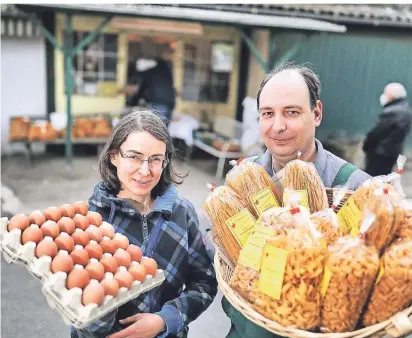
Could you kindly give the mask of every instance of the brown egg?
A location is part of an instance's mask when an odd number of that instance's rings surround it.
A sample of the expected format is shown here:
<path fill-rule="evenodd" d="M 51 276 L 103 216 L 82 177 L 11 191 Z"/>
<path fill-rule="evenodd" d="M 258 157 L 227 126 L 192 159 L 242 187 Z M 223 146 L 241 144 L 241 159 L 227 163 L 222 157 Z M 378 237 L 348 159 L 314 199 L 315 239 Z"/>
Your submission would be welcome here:
<path fill-rule="evenodd" d="M 89 284 L 85 288 L 82 295 L 82 302 L 84 306 L 88 305 L 89 304 L 93 304 L 102 305 L 104 301 L 105 294 L 105 290 L 103 286 L 97 281 L 91 280 Z"/>
<path fill-rule="evenodd" d="M 74 264 L 73 260 L 69 254 L 65 251 L 60 251 L 54 258 L 52 261 L 51 265 L 51 269 L 53 273 L 59 272 L 60 271 L 68 273 L 73 269 Z"/>
<path fill-rule="evenodd" d="M 30 224 L 36 224 L 39 226 L 41 226 L 46 220 L 46 218 L 43 213 L 39 210 L 36 210 L 32 212 L 29 217 Z"/>
<path fill-rule="evenodd" d="M 104 278 L 105 271 L 104 267 L 100 262 L 95 259 L 91 259 L 89 264 L 88 264 L 85 269 L 89 274 L 90 279 L 94 279 L 100 281 Z"/>
<path fill-rule="evenodd" d="M 130 254 L 126 251 L 123 249 L 117 249 L 114 255 L 113 256 L 117 261 L 119 266 L 121 266 L 128 267 L 130 264 L 132 260 Z"/>
<path fill-rule="evenodd" d="M 55 207 L 50 207 L 46 209 L 45 209 L 43 213 L 46 218 L 46 220 L 51 220 L 55 222 L 57 222 L 61 217 L 61 213 L 59 208 Z"/>
<path fill-rule="evenodd" d="M 103 250 L 101 246 L 96 242 L 94 241 L 90 241 L 90 242 L 85 248 L 85 249 L 88 253 L 90 258 L 94 258 L 100 260 L 103 254 Z"/>
<path fill-rule="evenodd" d="M 143 254 L 141 248 L 133 244 L 130 244 L 127 249 L 126 251 L 130 254 L 132 261 L 140 262 L 142 258 Z"/>
<path fill-rule="evenodd" d="M 99 229 L 101 229 L 104 237 L 105 236 L 106 236 L 110 238 L 111 240 L 114 236 L 114 227 L 110 224 L 106 222 L 103 222 L 99 227 Z"/>
<path fill-rule="evenodd" d="M 89 226 L 89 221 L 86 216 L 80 215 L 81 214 L 77 214 L 73 217 L 74 225 L 75 225 L 77 229 L 82 229 L 84 232 Z"/>
<path fill-rule="evenodd" d="M 117 260 L 112 256 L 108 254 L 106 254 L 100 259 L 100 263 L 104 266 L 105 272 L 116 273 L 118 266 Z"/>
<path fill-rule="evenodd" d="M 61 218 L 57 223 L 59 226 L 60 232 L 64 232 L 70 234 L 68 235 L 72 235 L 74 233 L 75 229 L 75 223 L 73 219 L 65 216 Z"/>
<path fill-rule="evenodd" d="M 123 267 L 122 267 L 121 267 L 118 272 L 115 273 L 114 278 L 118 283 L 120 288 L 123 287 L 130 289 L 132 285 L 133 281 L 133 278 L 131 274 Z M 123 268 L 125 269 L 123 270 L 122 268 Z"/>
<path fill-rule="evenodd" d="M 67 280 L 67 289 L 71 289 L 77 287 L 81 289 L 83 289 L 88 285 L 90 280 L 88 272 L 81 266 L 76 265 L 73 269 L 68 275 Z"/>
<path fill-rule="evenodd" d="M 26 229 L 30 224 L 29 217 L 28 217 L 24 214 L 17 214 L 11 218 L 8 224 L 8 230 L 9 232 L 15 229 L 19 229 L 22 231 Z"/>
<path fill-rule="evenodd" d="M 89 235 L 89 237 L 90 239 L 95 241 L 98 243 L 100 243 L 103 237 L 103 236 L 102 232 L 100 228 L 94 225 L 90 225 L 86 230 L 86 231 Z"/>
<path fill-rule="evenodd" d="M 64 250 L 70 253 L 74 249 L 75 243 L 73 238 L 68 234 L 64 232 L 63 232 L 59 234 L 55 240 L 55 242 L 57 245 L 59 250 Z"/>
<path fill-rule="evenodd" d="M 89 257 L 88 253 L 82 246 L 76 245 L 70 255 L 72 257 L 74 264 L 85 266 L 89 263 Z"/>
<path fill-rule="evenodd" d="M 61 205 L 59 209 L 60 209 L 62 217 L 66 217 L 73 218 L 75 216 L 75 212 L 73 206 L 69 204 L 64 204 L 62 205 Z"/>
<path fill-rule="evenodd" d="M 75 245 L 80 245 L 84 247 L 89 243 L 89 234 L 80 229 L 76 229 L 74 233 L 72 235 L 73 240 L 74 238 Z"/>
<path fill-rule="evenodd" d="M 43 236 L 49 236 L 53 238 L 56 238 L 59 234 L 60 231 L 59 228 L 58 224 L 54 221 L 50 220 L 47 220 L 40 228 L 43 233 Z"/>
<path fill-rule="evenodd" d="M 92 211 L 88 211 L 87 215 L 86 216 L 88 219 L 90 224 L 92 224 L 98 227 L 102 224 L 102 217 L 98 212 Z"/>
<path fill-rule="evenodd" d="M 157 271 L 157 265 L 156 261 L 152 258 L 144 258 L 141 260 L 141 264 L 146 267 L 147 274 L 149 274 L 153 276 L 155 276 Z"/>
<path fill-rule="evenodd" d="M 125 250 L 127 249 L 129 245 L 129 241 L 127 237 L 125 235 L 118 233 L 116 233 L 113 239 L 115 241 L 117 248 L 121 248 Z"/>
<path fill-rule="evenodd" d="M 22 243 L 23 245 L 27 243 L 28 242 L 35 242 L 36 244 L 40 242 L 43 238 L 43 233 L 40 229 L 38 225 L 35 224 L 31 224 L 30 226 L 23 231 L 22 238 Z"/>
<path fill-rule="evenodd" d="M 117 249 L 116 243 L 112 240 L 107 238 L 108 239 L 103 239 L 101 243 L 100 241 L 100 245 L 104 253 L 111 253 L 113 256 Z"/>
<path fill-rule="evenodd" d="M 140 264 L 135 264 L 137 265 L 131 265 L 133 266 L 129 267 L 128 271 L 132 276 L 134 281 L 138 280 L 136 281 L 144 282 L 145 279 L 147 274 L 145 266 L 144 266 Z"/>
<path fill-rule="evenodd" d="M 51 237 L 45 237 L 37 244 L 35 252 L 36 252 L 36 256 L 39 258 L 43 256 L 49 256 L 53 259 L 55 257 L 58 251 L 58 248 L 56 244 Z"/>
<path fill-rule="evenodd" d="M 86 202 L 82 201 L 77 201 L 79 202 L 76 202 L 72 205 L 75 212 L 75 213 L 80 214 L 84 216 L 86 216 L 88 212 L 88 204 Z"/>
<path fill-rule="evenodd" d="M 117 281 L 113 278 L 107 278 L 107 277 L 103 279 L 100 284 L 104 287 L 105 293 L 106 295 L 110 295 L 116 298 L 119 292 L 119 285 Z"/>

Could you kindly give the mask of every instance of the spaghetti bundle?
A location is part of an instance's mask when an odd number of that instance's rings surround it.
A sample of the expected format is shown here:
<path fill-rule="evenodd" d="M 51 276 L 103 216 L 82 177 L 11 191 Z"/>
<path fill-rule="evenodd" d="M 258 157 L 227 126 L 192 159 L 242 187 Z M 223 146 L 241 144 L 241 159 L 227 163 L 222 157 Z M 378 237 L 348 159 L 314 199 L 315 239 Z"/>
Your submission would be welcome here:
<path fill-rule="evenodd" d="M 240 251 L 252 231 L 255 224 L 255 220 L 246 207 L 242 199 L 230 188 L 226 186 L 220 186 L 216 188 L 209 186 L 211 192 L 205 201 L 204 208 L 207 215 L 213 226 L 213 233 L 217 235 L 221 244 L 229 257 L 233 262 L 237 262 Z"/>
<path fill-rule="evenodd" d="M 301 153 L 299 151 L 297 159 L 290 162 L 284 167 L 283 186 L 286 188 L 297 191 L 306 196 L 308 207 L 311 213 L 326 209 L 329 207 L 326 191 L 322 181 L 313 163 L 304 162 L 300 159 Z"/>
<path fill-rule="evenodd" d="M 226 185 L 233 189 L 238 195 L 243 197 L 250 211 L 255 217 L 259 217 L 264 211 L 272 207 L 281 206 L 281 197 L 279 192 L 271 178 L 264 168 L 260 165 L 253 162 L 243 161 L 237 161 L 237 163 L 226 176 Z"/>

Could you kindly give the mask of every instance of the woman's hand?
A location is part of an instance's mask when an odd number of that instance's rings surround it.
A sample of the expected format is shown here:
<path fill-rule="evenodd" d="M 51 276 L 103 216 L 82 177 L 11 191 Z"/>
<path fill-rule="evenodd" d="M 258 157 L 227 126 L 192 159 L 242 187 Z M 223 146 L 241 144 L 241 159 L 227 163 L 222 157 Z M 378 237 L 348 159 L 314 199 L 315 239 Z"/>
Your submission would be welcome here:
<path fill-rule="evenodd" d="M 112 335 L 107 338 L 153 338 L 165 328 L 165 322 L 159 315 L 155 314 L 146 313 L 142 313 L 120 320 L 120 324 L 131 324 L 127 328 Z"/>

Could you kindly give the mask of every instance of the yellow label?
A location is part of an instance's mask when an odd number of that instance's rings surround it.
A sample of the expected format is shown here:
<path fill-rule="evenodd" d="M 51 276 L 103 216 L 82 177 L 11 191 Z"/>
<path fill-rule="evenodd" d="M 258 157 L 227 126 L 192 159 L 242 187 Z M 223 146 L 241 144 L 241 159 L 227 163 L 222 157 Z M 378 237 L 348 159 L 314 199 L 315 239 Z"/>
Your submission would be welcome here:
<path fill-rule="evenodd" d="M 255 225 L 255 220 L 252 215 L 248 209 L 244 208 L 239 212 L 227 220 L 226 219 L 226 224 L 238 242 L 243 248 L 249 236 L 253 230 Z"/>
<path fill-rule="evenodd" d="M 259 215 L 260 215 L 265 211 L 273 207 L 279 207 L 279 205 L 273 193 L 269 187 L 266 188 L 249 197 L 251 202 L 255 209 L 258 214 Z"/>
<path fill-rule="evenodd" d="M 339 219 L 341 235 L 346 235 L 350 233 L 355 227 L 354 234 L 359 234 L 360 221 L 361 223 L 363 216 L 362 212 L 356 205 L 352 195 L 337 214 Z"/>
<path fill-rule="evenodd" d="M 375 284 L 378 284 L 382 277 L 383 277 L 385 270 L 383 260 L 382 258 L 380 261 L 380 267 L 378 276 L 376 280 Z"/>
<path fill-rule="evenodd" d="M 259 276 L 258 289 L 263 293 L 273 298 L 278 300 L 280 299 L 286 265 L 287 261 L 288 251 L 274 247 L 274 246 L 266 243 L 263 253 L 261 269 Z"/>
<path fill-rule="evenodd" d="M 274 237 L 275 235 L 275 229 L 261 225 L 262 224 L 256 224 L 254 228 L 253 233 L 254 237 L 259 236 Z"/>
<path fill-rule="evenodd" d="M 332 276 L 332 273 L 330 269 L 326 266 L 325 266 L 323 278 L 321 282 L 321 287 L 320 285 L 321 291 L 321 295 L 324 297 L 328 288 L 329 283 Z"/>
<path fill-rule="evenodd" d="M 354 225 L 351 230 L 350 233 L 350 235 L 357 237 L 358 236 L 360 232 L 359 223 L 358 224 L 354 224 Z"/>
<path fill-rule="evenodd" d="M 262 237 L 256 237 L 250 236 L 247 242 L 243 248 L 240 253 L 238 262 L 243 265 L 259 272 L 261 264 L 261 260 L 263 253 L 263 249 L 266 243 L 266 239 Z"/>
<path fill-rule="evenodd" d="M 308 198 L 308 194 L 306 190 L 285 190 L 283 194 L 283 201 L 286 206 L 287 202 L 288 201 L 291 194 L 297 194 L 298 198 L 298 204 L 307 208 L 309 208 Z"/>

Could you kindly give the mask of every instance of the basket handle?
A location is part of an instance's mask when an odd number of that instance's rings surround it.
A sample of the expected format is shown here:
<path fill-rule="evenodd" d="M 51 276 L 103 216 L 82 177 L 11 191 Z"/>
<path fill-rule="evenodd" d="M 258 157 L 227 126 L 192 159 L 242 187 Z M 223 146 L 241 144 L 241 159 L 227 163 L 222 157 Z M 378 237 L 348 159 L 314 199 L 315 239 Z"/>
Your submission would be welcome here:
<path fill-rule="evenodd" d="M 412 332 L 412 315 L 411 313 L 409 317 L 408 314 L 404 312 L 400 312 L 392 317 L 391 320 L 392 324 L 387 327 L 386 331 L 390 336 L 391 337 L 400 337 Z"/>

